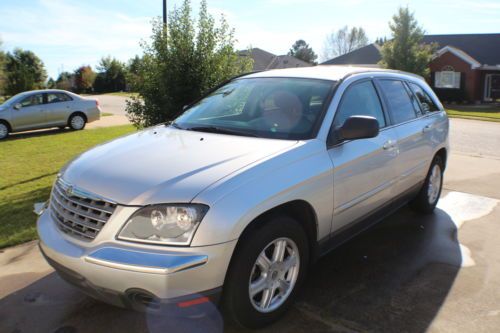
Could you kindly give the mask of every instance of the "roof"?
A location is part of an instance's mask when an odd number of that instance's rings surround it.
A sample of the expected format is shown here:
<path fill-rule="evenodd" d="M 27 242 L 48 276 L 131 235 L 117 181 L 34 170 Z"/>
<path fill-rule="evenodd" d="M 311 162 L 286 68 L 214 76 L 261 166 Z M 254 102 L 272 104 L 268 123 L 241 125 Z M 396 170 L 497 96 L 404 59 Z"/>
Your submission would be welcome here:
<path fill-rule="evenodd" d="M 259 48 L 251 48 L 253 49 L 240 51 L 238 52 L 240 56 L 250 56 L 254 60 L 253 69 L 255 71 L 259 71 L 282 68 L 308 67 L 312 65 L 300 59 L 287 55 L 282 55 L 278 56 L 266 51 Z"/>
<path fill-rule="evenodd" d="M 438 50 L 448 46 L 458 50 L 465 54 L 482 65 L 500 65 L 500 34 L 456 34 L 454 35 L 425 35 L 423 39 L 423 43 L 438 43 Z M 364 64 L 362 65 L 377 64 L 381 59 L 380 53 L 377 44 L 371 44 L 351 52 L 322 63 L 325 64 Z"/>
<path fill-rule="evenodd" d="M 483 65 L 495 65 L 500 64 L 500 34 L 459 34 L 455 35 L 428 35 L 424 36 L 423 41 L 426 43 L 437 43 L 441 49 L 446 46 L 451 46 L 464 52 Z"/>
<path fill-rule="evenodd" d="M 333 64 L 337 65 L 346 64 L 356 64 L 358 65 L 363 64 L 367 65 L 368 64 L 377 64 L 381 59 L 379 50 L 379 46 L 373 43 L 355 50 L 348 53 L 332 59 L 325 62 L 322 64 Z"/>
<path fill-rule="evenodd" d="M 318 65 L 320 66 L 296 68 L 279 69 L 259 72 L 250 74 L 243 77 L 248 78 L 271 77 L 310 78 L 337 81 L 342 79 L 346 76 L 351 74 L 373 72 L 396 73 L 410 75 L 421 79 L 422 78 L 414 74 L 398 71 L 376 68 L 370 68 L 355 66 L 325 65 Z"/>

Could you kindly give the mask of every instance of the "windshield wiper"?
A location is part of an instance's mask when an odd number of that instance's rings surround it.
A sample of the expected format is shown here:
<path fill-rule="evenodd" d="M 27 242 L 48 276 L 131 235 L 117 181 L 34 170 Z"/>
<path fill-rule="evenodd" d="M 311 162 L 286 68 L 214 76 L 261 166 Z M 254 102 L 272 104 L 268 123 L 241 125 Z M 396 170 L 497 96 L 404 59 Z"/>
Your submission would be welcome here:
<path fill-rule="evenodd" d="M 215 126 L 194 126 L 196 127 L 191 127 L 185 128 L 185 130 L 196 131 L 212 133 L 225 134 L 242 136 L 257 137 L 259 136 L 252 133 L 251 133 L 243 131 L 240 131 L 232 129 L 223 128 Z"/>

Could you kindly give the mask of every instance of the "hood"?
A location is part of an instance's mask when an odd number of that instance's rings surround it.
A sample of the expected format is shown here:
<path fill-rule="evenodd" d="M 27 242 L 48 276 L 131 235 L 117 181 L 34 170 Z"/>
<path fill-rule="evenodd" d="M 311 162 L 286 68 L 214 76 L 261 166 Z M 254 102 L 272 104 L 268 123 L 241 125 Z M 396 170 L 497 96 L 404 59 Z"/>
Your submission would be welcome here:
<path fill-rule="evenodd" d="M 199 193 L 216 181 L 243 167 L 295 145 L 297 141 L 276 140 L 228 135 L 181 130 L 161 125 L 127 136 L 96 147 L 84 153 L 71 162 L 65 169 L 62 176 L 64 180 L 77 187 L 109 199 L 120 204 L 131 205 L 142 205 L 158 203 L 189 202 Z"/>

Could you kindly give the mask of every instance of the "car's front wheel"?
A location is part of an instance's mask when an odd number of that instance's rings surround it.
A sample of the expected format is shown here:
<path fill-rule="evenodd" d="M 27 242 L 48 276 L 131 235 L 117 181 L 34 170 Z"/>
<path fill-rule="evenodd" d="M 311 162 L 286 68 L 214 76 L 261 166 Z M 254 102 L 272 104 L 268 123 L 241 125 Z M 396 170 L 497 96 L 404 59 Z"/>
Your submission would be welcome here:
<path fill-rule="evenodd" d="M 226 314 L 235 322 L 242 326 L 250 328 L 258 328 L 270 324 L 279 318 L 291 305 L 298 289 L 305 278 L 309 256 L 308 240 L 304 230 L 298 222 L 291 218 L 283 216 L 270 219 L 258 228 L 245 235 L 241 241 L 233 258 L 224 289 L 224 305 Z"/>
<path fill-rule="evenodd" d="M 7 138 L 9 134 L 9 128 L 4 122 L 0 122 L 0 140 L 3 139 Z"/>
<path fill-rule="evenodd" d="M 69 120 L 69 125 L 72 130 L 83 130 L 86 124 L 86 119 L 83 115 L 79 114 L 75 114 L 71 116 Z"/>

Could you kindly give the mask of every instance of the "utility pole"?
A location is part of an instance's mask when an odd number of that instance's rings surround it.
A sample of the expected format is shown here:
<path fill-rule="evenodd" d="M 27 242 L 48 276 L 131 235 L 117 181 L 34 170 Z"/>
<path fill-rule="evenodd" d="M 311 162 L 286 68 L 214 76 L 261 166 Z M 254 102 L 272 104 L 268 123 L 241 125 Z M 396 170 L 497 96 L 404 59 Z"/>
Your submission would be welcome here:
<path fill-rule="evenodd" d="M 167 24 L 167 0 L 163 0 L 163 22 L 166 27 Z"/>

